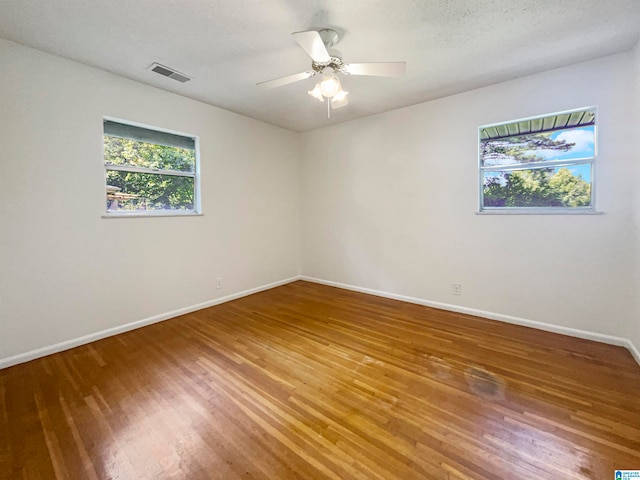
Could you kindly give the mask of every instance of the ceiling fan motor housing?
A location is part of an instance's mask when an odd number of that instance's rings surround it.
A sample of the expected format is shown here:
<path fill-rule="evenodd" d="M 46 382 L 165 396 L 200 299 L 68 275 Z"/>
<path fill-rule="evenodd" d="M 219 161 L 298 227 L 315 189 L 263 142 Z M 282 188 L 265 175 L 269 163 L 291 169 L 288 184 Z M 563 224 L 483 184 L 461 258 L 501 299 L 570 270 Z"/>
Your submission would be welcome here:
<path fill-rule="evenodd" d="M 312 67 L 313 71 L 317 73 L 322 73 L 323 70 L 328 67 L 332 68 L 335 72 L 339 72 L 346 73 L 343 71 L 344 65 L 343 61 L 340 58 L 332 56 L 329 62 L 318 62 L 312 61 Z"/>

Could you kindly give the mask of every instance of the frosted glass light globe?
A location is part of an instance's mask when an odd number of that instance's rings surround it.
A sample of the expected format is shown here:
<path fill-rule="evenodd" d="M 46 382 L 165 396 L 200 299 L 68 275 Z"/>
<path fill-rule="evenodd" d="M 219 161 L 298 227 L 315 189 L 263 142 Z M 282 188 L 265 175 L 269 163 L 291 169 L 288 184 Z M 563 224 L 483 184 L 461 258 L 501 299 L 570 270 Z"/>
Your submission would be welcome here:
<path fill-rule="evenodd" d="M 341 85 L 339 79 L 333 74 L 325 74 L 325 75 L 320 85 L 321 92 L 324 97 L 330 98 L 334 96 L 341 91 Z"/>
<path fill-rule="evenodd" d="M 320 83 L 317 83 L 312 91 L 308 91 L 308 94 L 320 101 L 323 102 L 324 98 L 321 91 Z"/>

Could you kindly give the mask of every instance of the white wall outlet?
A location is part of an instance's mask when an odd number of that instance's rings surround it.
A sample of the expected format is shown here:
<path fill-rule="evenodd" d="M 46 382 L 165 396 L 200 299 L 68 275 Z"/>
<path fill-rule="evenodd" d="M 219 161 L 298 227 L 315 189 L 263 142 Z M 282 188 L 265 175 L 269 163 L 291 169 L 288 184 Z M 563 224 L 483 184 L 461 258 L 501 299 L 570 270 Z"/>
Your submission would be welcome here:
<path fill-rule="evenodd" d="M 218 277 L 216 280 L 216 288 L 219 289 L 223 288 L 223 279 L 222 277 Z"/>
<path fill-rule="evenodd" d="M 452 294 L 455 295 L 461 295 L 461 284 L 452 284 Z"/>

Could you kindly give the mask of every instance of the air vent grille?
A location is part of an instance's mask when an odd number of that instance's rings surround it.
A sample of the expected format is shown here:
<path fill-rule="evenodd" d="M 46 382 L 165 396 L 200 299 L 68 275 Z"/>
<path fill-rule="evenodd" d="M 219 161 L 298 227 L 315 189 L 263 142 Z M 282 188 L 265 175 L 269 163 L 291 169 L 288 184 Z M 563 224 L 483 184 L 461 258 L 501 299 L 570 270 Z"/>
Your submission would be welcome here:
<path fill-rule="evenodd" d="M 182 83 L 184 83 L 191 80 L 191 78 L 169 67 L 156 63 L 154 63 L 148 68 L 152 71 L 159 74 L 169 78 L 173 79 Z"/>

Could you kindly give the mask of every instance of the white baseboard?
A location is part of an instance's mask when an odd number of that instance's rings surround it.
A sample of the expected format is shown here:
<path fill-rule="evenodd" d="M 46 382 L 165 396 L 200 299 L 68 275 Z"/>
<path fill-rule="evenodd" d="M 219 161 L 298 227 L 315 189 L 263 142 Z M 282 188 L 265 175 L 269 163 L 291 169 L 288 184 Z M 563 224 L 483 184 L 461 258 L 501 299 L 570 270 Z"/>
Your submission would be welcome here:
<path fill-rule="evenodd" d="M 290 278 L 260 286 L 205 302 L 175 310 L 91 334 L 69 340 L 6 358 L 0 359 L 0 369 L 5 368 L 69 349 L 108 337 L 129 331 L 223 303 L 293 282 L 298 280 L 302 280 L 401 301 L 490 319 L 595 341 L 603 343 L 626 347 L 640 366 L 640 350 L 628 339 L 582 330 L 559 326 L 517 317 L 443 303 L 346 284 L 305 276 L 296 276 Z"/>
<path fill-rule="evenodd" d="M 311 282 L 358 292 L 430 307 L 476 316 L 551 332 L 613 345 L 626 347 L 640 366 L 640 352 L 629 339 L 556 325 L 536 321 L 523 318 L 438 302 L 361 287 L 302 275 L 299 279 Z"/>
<path fill-rule="evenodd" d="M 631 340 L 627 339 L 627 343 L 628 344 L 624 345 L 630 352 L 637 362 L 639 365 L 640 363 L 640 351 Z"/>
<path fill-rule="evenodd" d="M 0 359 L 0 369 L 5 368 L 69 349 L 108 337 L 136 329 L 186 314 L 233 300 L 299 280 L 299 276 L 289 278 L 253 288 L 205 302 L 182 308 L 140 320 L 55 344 L 10 357 Z"/>

